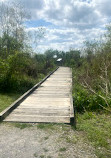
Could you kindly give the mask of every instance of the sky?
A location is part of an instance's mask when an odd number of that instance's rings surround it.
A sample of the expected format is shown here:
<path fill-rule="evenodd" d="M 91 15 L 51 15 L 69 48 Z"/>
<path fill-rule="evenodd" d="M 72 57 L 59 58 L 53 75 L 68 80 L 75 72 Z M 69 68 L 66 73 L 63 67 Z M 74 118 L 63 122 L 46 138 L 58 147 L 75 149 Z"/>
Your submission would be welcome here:
<path fill-rule="evenodd" d="M 44 38 L 39 41 L 39 43 L 37 47 L 37 51 L 42 52 L 43 52 L 48 49 L 57 49 L 62 51 L 67 51 L 70 49 L 79 49 L 84 46 L 83 45 L 84 41 L 90 40 L 94 40 L 94 39 L 98 40 L 101 34 L 104 34 L 106 25 L 110 23 L 111 19 L 111 1 L 109 0 L 22 0 L 21 2 L 23 3 L 25 7 L 31 14 L 31 20 L 26 22 L 25 24 L 27 28 L 27 31 L 33 31 L 38 29 L 38 27 L 43 27 L 45 30 L 45 34 Z M 6 1 L 4 0 L 0 0 L 1 1 Z"/>

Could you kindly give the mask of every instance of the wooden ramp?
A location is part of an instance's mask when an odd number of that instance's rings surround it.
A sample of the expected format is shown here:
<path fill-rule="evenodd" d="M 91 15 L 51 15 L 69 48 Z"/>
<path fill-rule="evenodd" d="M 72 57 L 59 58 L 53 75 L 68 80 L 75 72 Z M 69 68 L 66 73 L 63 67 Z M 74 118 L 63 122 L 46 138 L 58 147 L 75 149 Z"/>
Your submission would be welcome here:
<path fill-rule="evenodd" d="M 4 121 L 15 122 L 45 122 L 64 123 L 70 123 L 70 119 L 74 117 L 73 107 L 72 94 L 72 72 L 70 68 L 66 67 L 59 67 L 54 73 L 33 92 L 15 109 L 4 119 Z"/>

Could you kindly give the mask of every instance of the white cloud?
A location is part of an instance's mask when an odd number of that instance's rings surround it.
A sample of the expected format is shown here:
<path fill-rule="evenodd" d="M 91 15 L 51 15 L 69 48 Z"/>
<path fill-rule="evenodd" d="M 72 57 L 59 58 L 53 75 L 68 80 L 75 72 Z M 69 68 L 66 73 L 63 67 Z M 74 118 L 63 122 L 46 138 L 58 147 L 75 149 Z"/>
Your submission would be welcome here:
<path fill-rule="evenodd" d="M 83 42 L 86 40 L 90 40 L 88 39 L 92 40 L 94 39 L 99 40 L 100 35 L 104 33 L 105 31 L 98 28 L 93 28 L 92 31 L 90 29 L 80 30 L 76 29 L 78 28 L 74 28 L 68 29 L 70 28 L 65 29 L 61 28 L 62 29 L 52 29 L 47 27 L 45 28 L 46 30 L 46 34 L 44 38 L 44 39 L 41 40 L 37 48 L 37 51 L 42 52 L 43 52 L 48 49 L 50 48 L 55 49 L 68 51 L 71 48 L 78 49 L 82 47 L 83 47 Z M 39 29 L 37 28 L 30 28 L 27 30 L 33 31 Z"/>
<path fill-rule="evenodd" d="M 104 16 L 108 16 L 108 18 L 111 14 L 111 1 L 109 0 L 100 0 L 96 1 L 98 0 L 93 0 L 93 2 L 95 6 L 96 9 Z"/>
<path fill-rule="evenodd" d="M 37 15 L 37 19 L 39 14 L 39 18 L 41 18 L 56 25 L 67 27 L 76 27 L 80 29 L 91 28 L 95 27 L 104 22 L 102 16 L 102 14 L 98 11 L 96 6 L 94 2 L 92 3 L 88 3 L 87 1 L 71 0 L 68 1 L 64 0 L 55 0 L 57 1 L 51 0 L 43 0 L 45 1 L 41 1 L 45 4 L 41 6 L 44 6 L 41 11 L 36 10 L 35 15 Z"/>
<path fill-rule="evenodd" d="M 58 49 L 63 50 L 61 49 L 66 50 L 70 48 L 71 47 L 78 48 L 82 46 L 82 41 L 87 40 L 98 39 L 101 34 L 105 32 L 105 25 L 110 21 L 111 9 L 110 0 L 54 0 L 22 0 L 22 3 L 24 3 L 26 7 L 26 8 L 30 9 L 32 15 L 32 19 L 35 20 L 41 19 L 52 24 L 52 28 L 46 25 L 43 26 L 46 28 L 46 33 L 45 38 L 41 41 L 39 47 L 38 45 L 38 49 L 42 51 L 47 49 L 48 48 Z M 32 31 L 38 28 L 32 26 L 28 29 Z"/>

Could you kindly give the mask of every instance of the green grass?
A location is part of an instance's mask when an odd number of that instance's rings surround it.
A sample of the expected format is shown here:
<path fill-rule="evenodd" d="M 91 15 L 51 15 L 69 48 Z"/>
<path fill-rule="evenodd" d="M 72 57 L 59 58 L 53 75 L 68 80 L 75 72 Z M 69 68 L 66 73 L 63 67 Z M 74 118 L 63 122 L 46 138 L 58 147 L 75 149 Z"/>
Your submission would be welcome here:
<path fill-rule="evenodd" d="M 36 153 L 34 153 L 34 157 L 38 157 L 38 154 Z"/>
<path fill-rule="evenodd" d="M 47 156 L 47 158 L 52 158 L 52 156 Z"/>
<path fill-rule="evenodd" d="M 85 112 L 87 113 L 82 114 L 84 115 L 78 114 L 78 118 L 76 119 L 78 119 L 77 128 L 78 131 L 84 131 L 84 135 L 87 140 L 94 146 L 96 154 L 98 157 L 99 158 L 111 158 L 111 116 L 107 114 L 98 114 L 90 112 Z"/>
<path fill-rule="evenodd" d="M 18 97 L 20 97 L 21 94 L 9 93 L 8 95 L 7 93 L 5 94 L 6 93 L 2 94 L 0 92 L 0 112 L 1 112 L 9 106 L 10 106 L 10 104 L 14 102 Z"/>
<path fill-rule="evenodd" d="M 56 125 L 51 123 L 41 123 L 37 125 L 38 130 L 39 129 L 48 130 L 54 130 L 56 127 Z"/>
<path fill-rule="evenodd" d="M 40 155 L 40 158 L 44 158 L 45 156 L 44 155 Z"/>
<path fill-rule="evenodd" d="M 59 151 L 62 152 L 66 151 L 66 148 L 64 147 L 62 148 L 60 148 Z"/>
<path fill-rule="evenodd" d="M 28 128 L 34 126 L 32 124 L 26 123 L 13 123 L 12 125 L 18 128 L 23 129 Z"/>
<path fill-rule="evenodd" d="M 48 140 L 50 138 L 47 136 L 43 138 L 45 139 L 43 140 Z"/>
<path fill-rule="evenodd" d="M 49 150 L 45 148 L 43 148 L 44 152 L 48 152 Z"/>

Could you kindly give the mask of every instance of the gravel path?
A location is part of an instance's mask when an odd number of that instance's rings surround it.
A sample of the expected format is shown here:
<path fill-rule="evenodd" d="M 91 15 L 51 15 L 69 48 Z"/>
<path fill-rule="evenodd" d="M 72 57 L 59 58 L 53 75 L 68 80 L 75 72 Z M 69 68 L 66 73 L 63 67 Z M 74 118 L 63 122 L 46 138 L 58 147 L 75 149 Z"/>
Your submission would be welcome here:
<path fill-rule="evenodd" d="M 1 123 L 0 126 L 0 158 L 36 158 L 34 157 L 41 158 L 96 158 L 95 153 L 94 155 L 94 150 L 90 145 L 86 144 L 83 137 L 81 133 L 73 130 L 69 125 L 53 125 L 48 127 L 47 125 L 42 127 L 38 125 L 33 125 L 32 123 L 31 127 L 27 127 L 22 129 L 22 124 L 21 126 L 13 124 Z"/>

